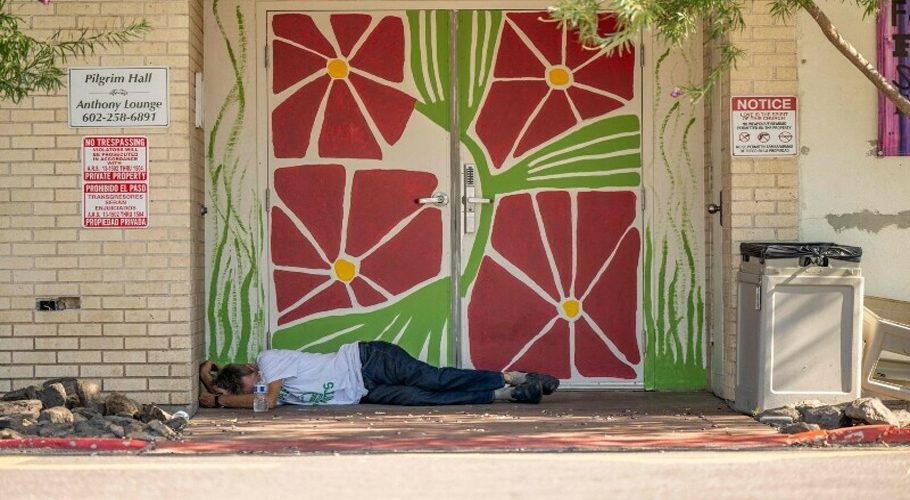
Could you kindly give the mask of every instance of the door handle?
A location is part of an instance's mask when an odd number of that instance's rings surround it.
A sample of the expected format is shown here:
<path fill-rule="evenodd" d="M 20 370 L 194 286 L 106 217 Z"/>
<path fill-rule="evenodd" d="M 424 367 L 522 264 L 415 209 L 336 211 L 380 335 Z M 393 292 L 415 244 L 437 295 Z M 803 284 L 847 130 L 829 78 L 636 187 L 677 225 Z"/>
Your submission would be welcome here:
<path fill-rule="evenodd" d="M 719 214 L 720 220 L 720 224 L 723 228 L 724 223 L 723 210 L 723 193 L 721 190 L 720 195 L 719 203 L 710 203 L 706 208 L 707 212 L 712 215 Z"/>
<path fill-rule="evenodd" d="M 416 202 L 422 205 L 434 205 L 440 207 L 447 205 L 449 201 L 449 198 L 447 194 L 443 192 L 434 193 L 433 197 L 425 198 L 419 198 Z"/>
<path fill-rule="evenodd" d="M 490 204 L 494 201 L 490 198 L 474 197 L 469 197 L 464 200 L 468 203 L 489 204 Z"/>

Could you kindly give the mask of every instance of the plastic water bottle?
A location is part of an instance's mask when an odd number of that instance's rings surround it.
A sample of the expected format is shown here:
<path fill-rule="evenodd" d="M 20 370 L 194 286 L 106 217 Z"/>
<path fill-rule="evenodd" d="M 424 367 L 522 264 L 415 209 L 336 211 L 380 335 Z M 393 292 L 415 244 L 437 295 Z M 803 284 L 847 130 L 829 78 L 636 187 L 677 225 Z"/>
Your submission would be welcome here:
<path fill-rule="evenodd" d="M 254 385 L 254 393 L 253 408 L 254 412 L 268 412 L 268 405 L 266 397 L 267 390 L 267 386 L 261 383 Z"/>

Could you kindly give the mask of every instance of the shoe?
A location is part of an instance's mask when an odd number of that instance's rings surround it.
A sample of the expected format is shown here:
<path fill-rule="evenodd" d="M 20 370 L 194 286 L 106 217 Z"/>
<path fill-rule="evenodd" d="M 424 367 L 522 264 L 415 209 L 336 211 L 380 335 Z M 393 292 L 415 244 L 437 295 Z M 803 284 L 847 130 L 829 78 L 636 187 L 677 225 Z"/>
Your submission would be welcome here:
<path fill-rule="evenodd" d="M 526 382 L 512 388 L 510 399 L 513 402 L 534 404 L 538 404 L 541 400 L 543 390 L 540 381 L 526 381 Z"/>
<path fill-rule="evenodd" d="M 549 395 L 556 391 L 560 384 L 559 379 L 550 375 L 538 373 L 528 373 L 525 380 L 529 382 L 534 381 L 539 381 L 542 387 L 542 395 Z"/>

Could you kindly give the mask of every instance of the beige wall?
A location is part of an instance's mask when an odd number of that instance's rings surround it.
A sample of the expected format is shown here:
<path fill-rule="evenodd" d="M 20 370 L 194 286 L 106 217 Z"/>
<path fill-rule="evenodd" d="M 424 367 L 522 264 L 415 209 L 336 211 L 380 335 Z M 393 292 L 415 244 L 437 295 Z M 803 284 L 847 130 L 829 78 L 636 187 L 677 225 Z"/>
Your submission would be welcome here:
<path fill-rule="evenodd" d="M 780 241 L 797 240 L 799 224 L 799 164 L 796 158 L 732 158 L 729 153 L 729 99 L 731 95 L 796 95 L 799 90 L 797 77 L 796 30 L 794 22 L 784 23 L 773 20 L 763 2 L 747 1 L 742 7 L 747 28 L 733 37 L 732 41 L 747 52 L 721 86 L 720 106 L 712 111 L 714 126 L 720 126 L 720 139 L 725 142 L 723 147 L 715 147 L 721 172 L 721 187 L 724 193 L 725 220 L 729 221 L 723 231 L 723 329 L 714 329 L 719 335 L 722 330 L 724 349 L 723 387 L 714 387 L 715 392 L 732 400 L 736 370 L 736 271 L 740 265 L 739 244 L 744 241 L 776 240 Z"/>
<path fill-rule="evenodd" d="M 801 111 L 800 200 L 801 204 L 800 233 L 802 238 L 838 242 L 862 247 L 864 252 L 862 267 L 867 294 L 903 302 L 910 309 L 910 273 L 906 264 L 910 230 L 910 159 L 903 157 L 878 157 L 876 153 L 878 108 L 877 91 L 823 36 L 816 23 L 807 16 L 799 16 L 798 21 L 799 86 Z M 874 18 L 863 21 L 861 10 L 849 4 L 832 3 L 824 8 L 844 37 L 872 62 L 876 57 L 876 32 Z"/>
<path fill-rule="evenodd" d="M 0 393 L 56 376 L 76 376 L 100 382 L 104 391 L 119 391 L 144 402 L 183 404 L 195 401 L 195 364 L 202 355 L 202 222 L 198 212 L 203 199 L 203 136 L 193 125 L 194 75 L 202 66 L 202 31 L 201 0 L 156 2 L 120 1 L 55 2 L 46 7 L 36 2 L 14 2 L 12 8 L 24 15 L 31 35 L 48 37 L 55 28 L 117 27 L 136 19 L 147 18 L 154 28 L 142 41 L 102 51 L 99 55 L 69 61 L 72 66 L 162 65 L 170 67 L 170 126 L 165 129 L 72 129 L 67 126 L 67 89 L 52 95 L 35 94 L 18 104 L 0 103 L 0 385 Z M 81 229 L 80 137 L 95 134 L 148 135 L 150 143 L 150 228 L 129 230 Z M 53 312 L 35 311 L 37 297 L 79 296 L 82 309 Z"/>

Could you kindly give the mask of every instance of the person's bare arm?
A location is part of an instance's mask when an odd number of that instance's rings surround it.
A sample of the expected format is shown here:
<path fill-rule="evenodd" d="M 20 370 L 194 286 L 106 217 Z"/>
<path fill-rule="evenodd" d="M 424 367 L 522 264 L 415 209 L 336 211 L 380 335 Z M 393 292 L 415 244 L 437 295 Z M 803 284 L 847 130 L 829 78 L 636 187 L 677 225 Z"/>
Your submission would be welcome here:
<path fill-rule="evenodd" d="M 199 372 L 200 380 L 203 384 L 206 390 L 210 393 L 215 393 L 216 391 L 214 385 L 214 377 L 211 372 L 213 367 L 216 366 L 213 360 L 205 360 L 199 367 Z"/>
<path fill-rule="evenodd" d="M 219 396 L 219 402 L 223 407 L 234 408 L 253 408 L 253 404 L 254 394 L 242 394 L 238 395 L 230 394 L 223 394 Z M 282 380 L 278 380 L 268 384 L 266 397 L 269 409 L 274 408 L 278 402 L 278 395 L 282 386 Z M 200 404 L 204 407 L 215 407 L 215 401 L 214 394 L 201 394 L 199 397 Z"/>

